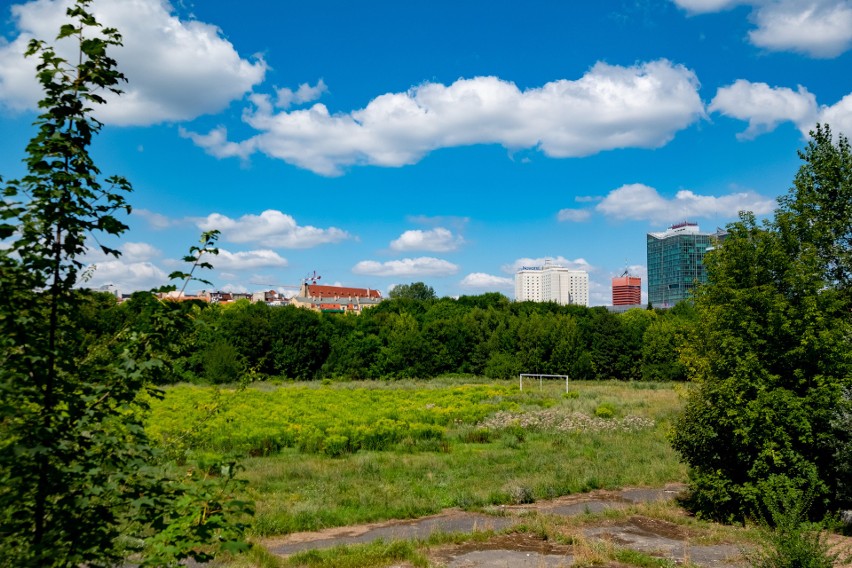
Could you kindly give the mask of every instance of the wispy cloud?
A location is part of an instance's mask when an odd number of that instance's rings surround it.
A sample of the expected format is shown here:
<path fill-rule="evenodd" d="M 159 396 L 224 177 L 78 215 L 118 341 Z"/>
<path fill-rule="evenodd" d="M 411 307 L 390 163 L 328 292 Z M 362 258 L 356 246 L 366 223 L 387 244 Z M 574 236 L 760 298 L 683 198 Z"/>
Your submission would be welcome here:
<path fill-rule="evenodd" d="M 276 89 L 276 107 L 281 108 L 289 108 L 292 104 L 301 105 L 318 99 L 329 89 L 321 78 L 314 87 L 307 83 L 303 83 L 294 91 L 288 88 Z"/>
<path fill-rule="evenodd" d="M 151 228 L 158 230 L 164 230 L 182 223 L 183 221 L 174 219 L 162 214 L 145 209 L 141 209 L 133 208 L 133 215 L 137 215 L 145 220 Z"/>
<path fill-rule="evenodd" d="M 577 222 L 587 221 L 592 215 L 592 211 L 588 209 L 573 209 L 567 208 L 559 211 L 556 218 L 560 221 Z"/>
<path fill-rule="evenodd" d="M 352 269 L 353 273 L 362 275 L 381 276 L 412 277 L 433 276 L 437 277 L 454 275 L 458 272 L 458 266 L 446 260 L 430 257 L 420 257 L 418 258 L 408 258 L 383 262 L 368 260 L 358 262 Z"/>

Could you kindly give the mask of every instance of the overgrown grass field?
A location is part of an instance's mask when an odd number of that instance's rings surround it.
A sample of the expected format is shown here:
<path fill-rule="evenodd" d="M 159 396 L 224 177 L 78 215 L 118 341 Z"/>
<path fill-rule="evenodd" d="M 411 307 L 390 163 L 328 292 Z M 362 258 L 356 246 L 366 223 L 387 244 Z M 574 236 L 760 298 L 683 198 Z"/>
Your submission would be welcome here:
<path fill-rule="evenodd" d="M 153 401 L 148 431 L 178 463 L 211 463 L 226 457 L 240 460 L 257 508 L 253 534 L 265 536 L 396 518 L 419 517 L 453 506 L 472 509 L 492 504 L 529 502 L 597 488 L 614 488 L 632 485 L 655 485 L 685 480 L 686 473 L 667 443 L 667 432 L 682 403 L 681 385 L 657 383 L 592 382 L 570 383 L 567 394 L 564 382 L 528 383 L 521 392 L 516 382 L 450 378 L 427 381 L 367 382 L 260 385 L 234 390 L 182 385 L 169 388 L 163 401 Z"/>

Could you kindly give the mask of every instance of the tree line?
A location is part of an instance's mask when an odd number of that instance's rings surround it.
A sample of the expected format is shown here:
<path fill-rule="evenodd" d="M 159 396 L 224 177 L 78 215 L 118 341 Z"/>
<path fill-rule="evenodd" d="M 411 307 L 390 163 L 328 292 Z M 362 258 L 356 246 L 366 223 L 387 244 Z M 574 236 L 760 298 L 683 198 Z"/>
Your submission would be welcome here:
<path fill-rule="evenodd" d="M 602 307 L 564 306 L 553 303 L 513 302 L 497 292 L 456 298 L 413 297 L 397 294 L 361 315 L 316 312 L 300 308 L 242 301 L 226 305 L 208 305 L 198 302 L 175 303 L 171 309 L 186 312 L 188 324 L 170 329 L 167 352 L 161 354 L 170 366 L 167 382 L 235 383 L 248 374 L 254 379 L 276 378 L 300 380 L 429 378 L 446 374 L 471 374 L 504 379 L 523 373 L 563 374 L 581 380 L 686 380 L 686 371 L 678 356 L 696 324 L 696 313 L 688 302 L 668 311 L 633 309 L 619 315 Z M 124 328 L 144 329 L 162 301 L 142 291 L 119 305 L 109 294 L 88 293 L 88 309 L 80 312 L 80 327 L 89 331 L 92 342 L 105 341 Z M 421 283 L 413 283 L 413 289 L 429 288 Z"/>

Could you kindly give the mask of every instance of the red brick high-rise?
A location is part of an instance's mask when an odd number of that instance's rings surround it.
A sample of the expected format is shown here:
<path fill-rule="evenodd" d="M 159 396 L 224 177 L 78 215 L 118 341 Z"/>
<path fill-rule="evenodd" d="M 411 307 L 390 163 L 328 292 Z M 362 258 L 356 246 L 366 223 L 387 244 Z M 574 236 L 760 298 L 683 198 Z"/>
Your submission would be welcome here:
<path fill-rule="evenodd" d="M 641 304 L 641 278 L 636 276 L 622 275 L 624 276 L 612 278 L 612 306 L 637 305 Z"/>

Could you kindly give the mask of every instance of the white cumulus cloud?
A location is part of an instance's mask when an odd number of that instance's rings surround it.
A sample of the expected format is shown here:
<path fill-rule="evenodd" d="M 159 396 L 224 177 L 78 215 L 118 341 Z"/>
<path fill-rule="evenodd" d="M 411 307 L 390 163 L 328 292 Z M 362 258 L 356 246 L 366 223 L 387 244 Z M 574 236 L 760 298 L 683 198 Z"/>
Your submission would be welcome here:
<path fill-rule="evenodd" d="M 446 260 L 430 257 L 420 257 L 418 258 L 408 258 L 383 262 L 368 260 L 358 262 L 352 269 L 352 273 L 375 276 L 392 276 L 396 277 L 445 276 L 456 274 L 458 270 L 458 266 Z"/>
<path fill-rule="evenodd" d="M 834 132 L 842 133 L 848 137 L 852 137 L 852 92 L 842 98 L 839 102 L 831 106 L 821 107 L 819 121 L 830 125 Z M 807 125 L 808 130 L 813 129 L 814 124 Z M 800 125 L 800 130 L 805 131 L 804 125 Z"/>
<path fill-rule="evenodd" d="M 147 243 L 137 242 L 128 242 L 123 244 L 120 248 L 122 255 L 120 258 L 126 262 L 143 261 L 147 261 L 161 256 L 161 251 L 155 247 Z"/>
<path fill-rule="evenodd" d="M 103 243 L 112 248 L 116 249 L 122 254 L 117 258 L 114 256 L 104 253 L 100 244 L 93 239 L 89 239 L 86 244 L 86 251 L 82 260 L 86 264 L 97 264 L 109 261 L 119 260 L 125 264 L 137 262 L 143 262 L 152 260 L 162 256 L 162 252 L 152 245 L 142 242 L 126 242 L 121 244 L 111 243 Z"/>
<path fill-rule="evenodd" d="M 606 215 L 619 219 L 646 220 L 653 223 L 670 222 L 686 219 L 723 216 L 734 217 L 739 211 L 748 210 L 760 215 L 769 213 L 775 208 L 776 202 L 772 199 L 750 192 L 742 192 L 719 196 L 708 196 L 700 195 L 688 190 L 679 190 L 673 199 L 667 199 L 660 195 L 657 190 L 646 185 L 637 183 L 624 185 L 612 191 L 596 206 L 596 210 Z"/>
<path fill-rule="evenodd" d="M 460 286 L 464 288 L 493 290 L 494 289 L 512 289 L 514 286 L 514 281 L 512 278 L 504 277 L 477 272 L 466 275 L 460 282 Z"/>
<path fill-rule="evenodd" d="M 252 270 L 267 267 L 284 267 L 288 265 L 287 260 L 271 250 L 257 250 L 236 252 L 232 252 L 220 248 L 218 255 L 205 257 L 206 261 L 213 265 L 216 269 L 229 270 Z"/>
<path fill-rule="evenodd" d="M 741 4 L 753 7 L 749 18 L 756 27 L 748 32 L 749 41 L 756 46 L 775 51 L 793 51 L 817 58 L 833 58 L 848 50 L 852 44 L 852 0 L 673 0 L 674 3 L 692 13 L 718 12 Z"/>
<path fill-rule="evenodd" d="M 747 120 L 749 124 L 747 130 L 738 136 L 745 138 L 753 138 L 758 135 L 772 131 L 781 122 L 792 121 L 798 124 L 814 124 L 817 116 L 817 105 L 815 96 L 800 85 L 797 91 L 787 88 L 771 87 L 765 83 L 754 83 L 741 79 L 729 86 L 720 88 L 707 110 L 742 120 Z"/>
<path fill-rule="evenodd" d="M 748 33 L 750 40 L 757 46 L 771 50 L 800 52 L 818 58 L 830 58 L 835 57 L 848 50 L 852 42 L 852 2 L 845 0 L 782 0 L 767 3 L 757 8 L 754 18 L 757 28 Z"/>
<path fill-rule="evenodd" d="M 264 246 L 275 248 L 309 248 L 323 244 L 334 243 L 350 238 L 349 232 L 333 227 L 325 229 L 309 226 L 300 226 L 293 217 L 278 210 L 267 210 L 258 215 L 245 214 L 237 220 L 218 213 L 213 213 L 204 218 L 196 220 L 196 225 L 204 231 L 221 230 L 223 240 L 237 243 L 256 242 Z"/>
<path fill-rule="evenodd" d="M 446 252 L 456 250 L 464 242 L 462 237 L 453 234 L 452 231 L 442 227 L 438 227 L 430 230 L 408 230 L 403 232 L 401 236 L 390 243 L 390 248 L 395 251 L 417 251 Z"/>
<path fill-rule="evenodd" d="M 148 290 L 162 286 L 169 283 L 168 275 L 159 267 L 148 261 L 130 262 L 120 259 L 107 260 L 105 259 L 89 265 L 91 279 L 82 283 L 84 287 L 95 288 L 110 284 L 115 285 L 121 293 L 129 293 L 140 290 Z"/>
<path fill-rule="evenodd" d="M 104 92 L 108 104 L 96 108 L 95 115 L 104 122 L 121 125 L 145 125 L 168 121 L 189 120 L 201 115 L 220 111 L 232 101 L 240 98 L 263 80 L 267 66 L 262 60 L 250 61 L 241 57 L 217 27 L 197 20 L 180 20 L 167 0 L 94 0 L 90 9 L 101 24 L 120 29 L 124 46 L 114 48 L 112 54 L 129 80 L 122 88 L 125 92 L 119 97 Z M 12 18 L 18 35 L 8 43 L 0 42 L 0 103 L 12 109 L 34 109 L 42 93 L 35 79 L 36 59 L 22 57 L 28 43 L 33 38 L 51 41 L 67 19 L 65 12 L 72 0 L 34 0 L 12 6 Z M 72 60 L 75 52 L 71 40 L 65 39 L 56 46 L 59 54 Z"/>
<path fill-rule="evenodd" d="M 243 120 L 259 133 L 241 142 L 229 142 L 220 128 L 209 134 L 184 133 L 210 154 L 221 157 L 240 156 L 256 151 L 323 175 L 340 175 L 347 166 L 364 165 L 396 167 L 415 163 L 435 149 L 480 144 L 498 144 L 510 149 L 537 148 L 550 157 L 578 157 L 618 148 L 655 148 L 666 144 L 679 131 L 704 116 L 704 106 L 698 94 L 699 83 L 693 71 L 664 59 L 625 67 L 599 62 L 578 80 L 562 79 L 522 91 L 513 83 L 493 76 L 460 79 L 451 84 L 425 83 L 401 93 L 387 93 L 376 97 L 364 108 L 345 113 L 330 113 L 326 106 L 318 103 L 306 109 L 275 112 L 270 97 L 253 96 L 254 109 L 244 113 Z"/>
<path fill-rule="evenodd" d="M 742 138 L 750 138 L 771 131 L 781 122 L 792 122 L 806 137 L 818 122 L 829 123 L 835 131 L 849 135 L 852 131 L 852 92 L 834 105 L 819 105 L 814 95 L 800 85 L 796 91 L 786 87 L 773 87 L 763 83 L 754 83 L 740 79 L 731 85 L 719 88 L 708 108 L 711 112 L 715 112 L 748 122 L 748 128 L 738 136 Z"/>

